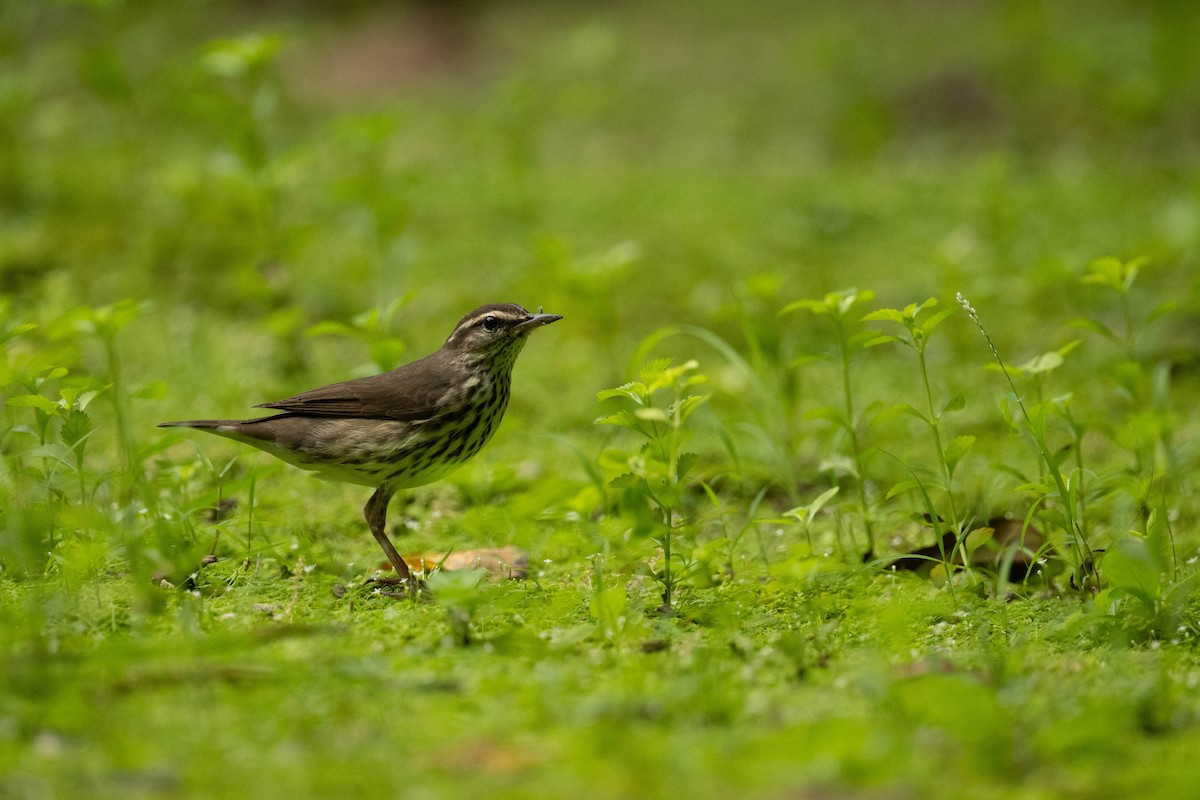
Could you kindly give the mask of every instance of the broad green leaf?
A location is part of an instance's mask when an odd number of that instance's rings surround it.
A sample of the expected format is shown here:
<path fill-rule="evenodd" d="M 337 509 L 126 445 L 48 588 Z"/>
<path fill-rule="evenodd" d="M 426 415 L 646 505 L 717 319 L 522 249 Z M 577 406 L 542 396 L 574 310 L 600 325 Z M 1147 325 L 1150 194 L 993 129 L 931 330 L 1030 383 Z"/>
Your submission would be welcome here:
<path fill-rule="evenodd" d="M 685 419 L 697 408 L 709 399 L 709 395 L 689 395 L 678 400 L 669 407 L 667 411 L 667 416 L 671 418 L 676 418 L 681 421 Z"/>
<path fill-rule="evenodd" d="M 947 308 L 936 313 L 927 318 L 919 327 L 927 335 L 930 333 L 952 314 L 956 309 Z"/>
<path fill-rule="evenodd" d="M 10 397 L 5 399 L 6 405 L 17 407 L 31 407 L 36 408 L 48 414 L 57 415 L 60 410 L 60 406 L 52 401 L 40 395 L 27 394 Z"/>
<path fill-rule="evenodd" d="M 73 409 L 65 418 L 60 430 L 60 435 L 63 442 L 67 447 L 72 449 L 90 433 L 92 428 L 90 418 L 83 410 Z"/>
<path fill-rule="evenodd" d="M 675 479 L 681 483 L 697 462 L 699 457 L 697 453 L 690 452 L 679 454 L 676 464 L 676 474 Z"/>
<path fill-rule="evenodd" d="M 670 365 L 674 359 L 670 357 L 664 357 L 652 360 L 644 365 L 640 371 L 641 376 L 644 382 L 648 384 L 652 383 L 652 378 L 660 376 Z"/>
<path fill-rule="evenodd" d="M 888 308 L 881 308 L 870 312 L 862 317 L 860 321 L 889 321 L 904 324 L 906 321 L 906 315 L 898 309 Z"/>
<path fill-rule="evenodd" d="M 1035 375 L 1048 373 L 1061 366 L 1064 362 L 1062 355 L 1056 351 L 1051 351 L 1036 356 L 1018 367 L 1016 367 L 1017 371 L 1027 375 Z"/>
<path fill-rule="evenodd" d="M 668 422 L 668 417 L 666 411 L 660 408 L 654 407 L 643 407 L 637 409 L 633 412 L 634 416 L 638 419 L 646 421 L 659 422 Z"/>
<path fill-rule="evenodd" d="M 60 408 L 77 408 L 80 410 L 85 410 L 95 397 L 102 393 L 107 387 L 103 389 L 86 389 L 82 387 L 64 387 L 60 393 L 62 399 L 59 404 Z"/>
<path fill-rule="evenodd" d="M 980 547 L 994 539 L 995 529 L 990 527 L 981 527 L 972 530 L 968 533 L 963 543 L 963 546 L 967 554 L 968 558 Z"/>
<path fill-rule="evenodd" d="M 22 323 L 14 326 L 0 333 L 0 344 L 4 344 L 13 339 L 37 328 L 37 323 Z"/>
<path fill-rule="evenodd" d="M 1161 594 L 1164 577 L 1164 569 L 1160 559 L 1149 547 L 1144 538 L 1134 535 L 1129 535 L 1116 539 L 1108 549 L 1101 562 L 1101 571 L 1111 585 L 1137 597 L 1152 614 L 1155 610 L 1157 600 Z"/>
<path fill-rule="evenodd" d="M 636 489 L 643 490 L 648 488 L 646 480 L 642 477 L 631 473 L 626 473 L 613 478 L 609 483 L 610 488 L 625 489 Z"/>

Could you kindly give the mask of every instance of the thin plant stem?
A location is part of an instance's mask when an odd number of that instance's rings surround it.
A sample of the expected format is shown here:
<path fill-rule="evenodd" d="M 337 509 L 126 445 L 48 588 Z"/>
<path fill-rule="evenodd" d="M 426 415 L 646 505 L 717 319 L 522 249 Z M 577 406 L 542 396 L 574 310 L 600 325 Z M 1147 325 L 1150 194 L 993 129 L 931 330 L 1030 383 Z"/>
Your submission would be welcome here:
<path fill-rule="evenodd" d="M 997 349 L 983 325 L 976 311 L 961 293 L 957 293 L 957 300 L 978 327 L 1006 379 L 1038 447 L 1041 456 L 1057 489 L 1064 515 L 1070 529 L 1070 540 L 1077 557 L 1081 576 L 1092 550 L 1078 519 L 1065 481 L 1045 440 L 1044 427 L 1040 429 L 1035 425 L 1026 408 L 1007 368 Z M 1080 547 L 1080 541 L 1086 551 L 1086 557 Z"/>
<path fill-rule="evenodd" d="M 850 372 L 850 357 L 844 322 L 837 317 L 838 346 L 842 369 L 842 378 L 846 421 L 857 478 L 859 499 L 863 510 L 863 521 L 868 543 L 868 558 L 873 557 L 875 552 L 875 540 L 872 515 L 867 496 L 865 475 L 860 444 L 856 430 Z"/>

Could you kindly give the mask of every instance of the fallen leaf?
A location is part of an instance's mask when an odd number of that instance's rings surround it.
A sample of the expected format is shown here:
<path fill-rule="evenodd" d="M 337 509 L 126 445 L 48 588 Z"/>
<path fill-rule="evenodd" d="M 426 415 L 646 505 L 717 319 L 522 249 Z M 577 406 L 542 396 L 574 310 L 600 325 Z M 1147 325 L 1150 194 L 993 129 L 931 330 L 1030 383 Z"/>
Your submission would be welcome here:
<path fill-rule="evenodd" d="M 528 552 L 516 546 L 509 545 L 501 548 L 483 548 L 437 554 L 422 553 L 403 555 L 404 560 L 409 567 L 416 571 L 429 572 L 436 568 L 446 571 L 481 569 L 487 570 L 493 579 L 522 579 L 526 577 L 529 560 Z"/>

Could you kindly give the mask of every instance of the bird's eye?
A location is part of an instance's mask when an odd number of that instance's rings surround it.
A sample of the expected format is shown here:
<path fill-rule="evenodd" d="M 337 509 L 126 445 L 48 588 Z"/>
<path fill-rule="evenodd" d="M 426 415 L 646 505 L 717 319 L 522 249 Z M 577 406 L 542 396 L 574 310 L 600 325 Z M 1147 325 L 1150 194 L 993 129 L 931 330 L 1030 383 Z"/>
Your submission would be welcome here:
<path fill-rule="evenodd" d="M 496 317 L 489 315 L 483 320 L 482 325 L 486 331 L 493 332 L 499 328 L 499 322 Z"/>

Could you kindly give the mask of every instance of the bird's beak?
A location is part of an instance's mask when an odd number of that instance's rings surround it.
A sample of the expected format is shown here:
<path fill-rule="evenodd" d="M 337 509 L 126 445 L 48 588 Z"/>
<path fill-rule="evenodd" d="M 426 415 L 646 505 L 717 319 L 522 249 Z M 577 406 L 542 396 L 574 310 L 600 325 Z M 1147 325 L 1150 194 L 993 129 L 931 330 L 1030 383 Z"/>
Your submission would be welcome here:
<path fill-rule="evenodd" d="M 539 310 L 537 314 L 532 314 L 526 319 L 517 324 L 515 328 L 522 332 L 546 325 L 556 321 L 562 319 L 561 315 L 543 313 Z"/>

